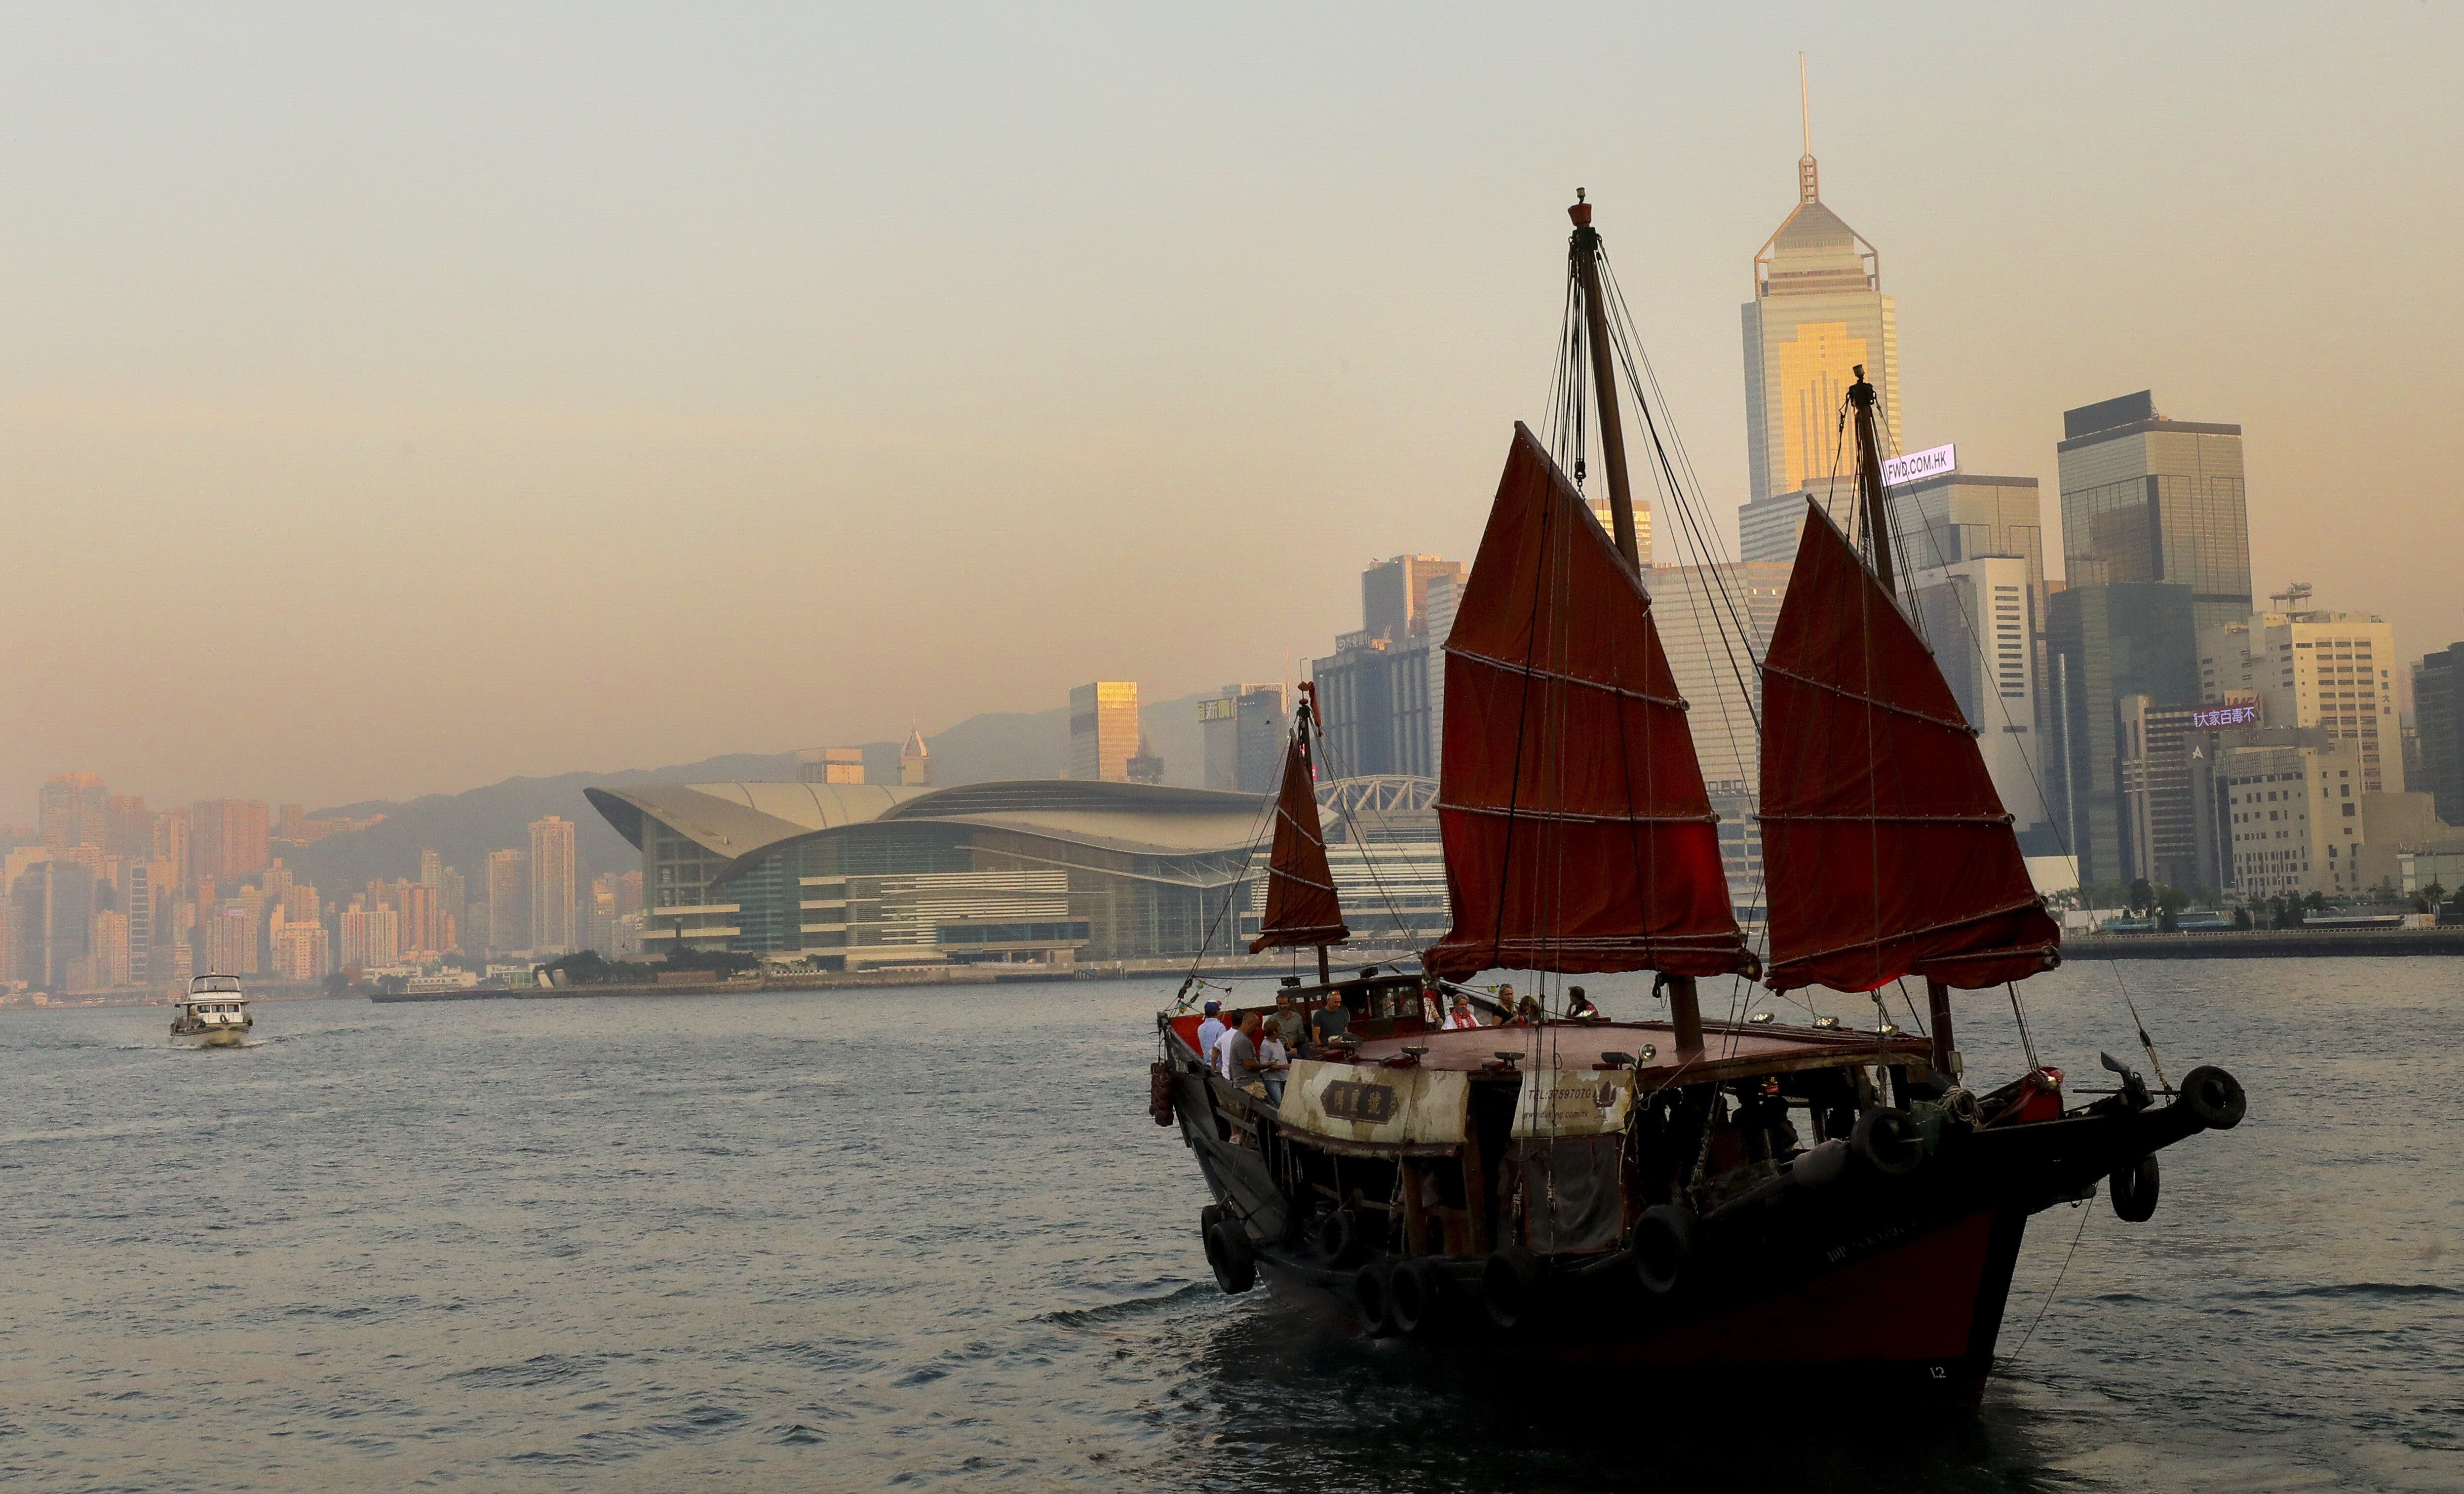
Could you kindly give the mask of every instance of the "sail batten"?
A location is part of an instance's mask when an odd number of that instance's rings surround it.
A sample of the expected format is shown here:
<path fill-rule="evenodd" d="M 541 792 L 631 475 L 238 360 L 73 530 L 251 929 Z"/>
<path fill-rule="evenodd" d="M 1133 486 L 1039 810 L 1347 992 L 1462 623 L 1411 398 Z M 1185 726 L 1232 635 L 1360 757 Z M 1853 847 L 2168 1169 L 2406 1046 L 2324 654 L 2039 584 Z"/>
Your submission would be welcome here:
<path fill-rule="evenodd" d="M 1518 423 L 1492 511 L 1445 647 L 1446 696 L 1439 814 L 1454 921 L 1449 933 L 1423 956 L 1426 969 L 1453 979 L 1493 968 L 1591 972 L 1651 969 L 1687 976 L 1745 971 L 1754 968 L 1730 906 L 1717 833 L 1679 693 L 1653 622 L 1645 589 L 1532 434 Z"/>
<path fill-rule="evenodd" d="M 1975 737 L 1925 643 L 1836 524 L 1813 503 L 1765 665 L 1761 814 L 1770 937 L 1768 984 L 1780 991 L 1815 984 L 1844 992 L 1866 992 L 1912 974 L 1968 990 L 2025 977 L 2057 963 L 2059 929 L 2034 891 L 2012 824 L 1984 763 Z"/>
<path fill-rule="evenodd" d="M 1350 931 L 1344 923 L 1327 852 L 1317 802 L 1309 741 L 1314 713 L 1306 702 L 1297 713 L 1277 798 L 1274 836 L 1269 856 L 1265 906 L 1260 935 L 1248 945 L 1251 954 L 1272 948 L 1336 945 L 1348 941 Z"/>

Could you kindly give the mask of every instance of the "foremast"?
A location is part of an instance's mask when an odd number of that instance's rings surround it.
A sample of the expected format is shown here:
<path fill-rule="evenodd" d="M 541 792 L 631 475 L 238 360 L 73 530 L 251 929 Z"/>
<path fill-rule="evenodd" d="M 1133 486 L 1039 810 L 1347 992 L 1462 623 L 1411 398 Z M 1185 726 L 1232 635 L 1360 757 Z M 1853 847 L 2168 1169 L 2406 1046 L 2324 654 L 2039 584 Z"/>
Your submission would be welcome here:
<path fill-rule="evenodd" d="M 1252 954 L 1272 948 L 1315 947 L 1320 984 L 1331 981 L 1328 947 L 1348 941 L 1349 933 L 1332 879 L 1315 791 L 1312 738 L 1316 725 L 1314 682 L 1303 682 L 1278 792 L 1262 932 L 1248 947 Z"/>

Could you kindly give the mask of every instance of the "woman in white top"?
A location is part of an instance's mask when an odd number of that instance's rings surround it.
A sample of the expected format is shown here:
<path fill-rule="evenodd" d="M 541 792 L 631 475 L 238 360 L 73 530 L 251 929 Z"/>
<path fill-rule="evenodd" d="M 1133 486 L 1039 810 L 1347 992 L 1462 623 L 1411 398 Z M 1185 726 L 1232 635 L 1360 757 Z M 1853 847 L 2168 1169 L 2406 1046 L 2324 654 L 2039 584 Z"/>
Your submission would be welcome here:
<path fill-rule="evenodd" d="M 1265 1083 L 1269 1101 L 1279 1106 L 1282 1103 L 1286 1081 L 1288 1076 L 1289 1064 L 1287 1048 L 1281 1039 L 1276 1023 L 1264 1024 L 1262 1036 L 1257 1045 L 1258 1078 Z"/>

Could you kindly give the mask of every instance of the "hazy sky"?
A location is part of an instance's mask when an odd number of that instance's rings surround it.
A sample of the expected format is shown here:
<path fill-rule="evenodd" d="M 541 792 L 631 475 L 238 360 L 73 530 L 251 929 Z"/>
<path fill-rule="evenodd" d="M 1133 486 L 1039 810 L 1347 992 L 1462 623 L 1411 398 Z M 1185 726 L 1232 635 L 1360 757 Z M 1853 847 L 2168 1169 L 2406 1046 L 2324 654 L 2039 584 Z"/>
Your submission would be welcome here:
<path fill-rule="evenodd" d="M 1356 570 L 1374 555 L 1470 552 L 1515 419 L 1544 418 L 1572 189 L 1586 188 L 1713 505 L 1732 524 L 1746 483 L 1739 310 L 1755 251 L 1794 201 L 1797 49 L 1809 52 L 1825 199 L 1877 246 L 1899 310 L 1906 445 L 1958 440 L 1968 468 L 2041 477 L 2051 528 L 2061 409 L 2152 386 L 2167 414 L 2245 424 L 2257 590 L 2309 579 L 2322 603 L 2387 614 L 2408 656 L 2464 637 L 2457 463 L 2464 26 L 2447 3 L 2328 7 L 1860 6 L 1560 10 L 847 7 L 16 7 L 0 15 L 0 817 L 32 818 L 37 779 L 76 768 L 165 803 L 222 793 L 322 803 L 895 734 L 989 709 L 1044 709 L 1089 678 L 1136 678 L 1151 697 L 1287 673 L 1357 621 Z"/>

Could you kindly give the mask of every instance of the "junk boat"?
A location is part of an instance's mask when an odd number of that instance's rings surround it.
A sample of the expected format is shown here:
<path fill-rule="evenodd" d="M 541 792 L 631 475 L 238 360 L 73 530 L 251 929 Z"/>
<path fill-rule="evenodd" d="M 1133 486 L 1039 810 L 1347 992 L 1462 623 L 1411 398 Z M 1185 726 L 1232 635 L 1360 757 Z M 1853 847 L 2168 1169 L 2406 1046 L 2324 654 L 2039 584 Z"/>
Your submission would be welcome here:
<path fill-rule="evenodd" d="M 190 978 L 188 991 L 169 1027 L 173 1040 L 198 1046 L 241 1046 L 253 1023 L 247 1012 L 247 999 L 238 979 L 229 975 L 208 974 Z"/>
<path fill-rule="evenodd" d="M 1533 433 L 1519 423 L 1446 650 L 1440 820 L 1454 923 L 1416 973 L 1332 980 L 1326 950 L 1347 937 L 1311 788 L 1314 710 L 1297 710 L 1276 810 L 1261 948 L 1317 947 L 1320 977 L 1300 995 L 1342 997 L 1350 1031 L 1291 1063 L 1279 1104 L 1201 1059 L 1198 1014 L 1160 1012 L 1150 1113 L 1193 1150 L 1214 1199 L 1198 1221 L 1217 1282 L 1232 1294 L 1257 1282 L 1385 1336 L 1489 1356 L 1630 1370 L 1687 1387 L 1816 1369 L 1832 1386 L 1973 1409 L 1988 1374 L 2028 1218 L 2106 1186 L 2117 1215 L 2144 1222 L 2157 1206 L 2162 1148 L 2243 1118 L 2244 1090 L 2225 1069 L 2201 1065 L 2172 1086 L 2140 1025 L 2155 1084 L 2107 1054 L 2113 1086 L 2085 1103 L 2034 1050 L 2018 985 L 2059 963 L 2059 927 L 2035 892 L 1970 726 L 1896 591 L 1871 385 L 1859 368 L 1841 414 L 1855 429 L 1857 541 L 1811 503 L 1790 586 L 1759 667 L 1766 919 L 1759 954 L 1735 921 L 1702 773 L 1641 578 L 1596 230 L 1574 205 L 1558 427 L 1599 434 L 1614 535 Z M 1563 975 L 1654 970 L 1666 1020 L 1538 1019 L 1459 984 L 1486 970 Z M 1952 992 L 2007 989 L 2029 1068 L 1994 1088 L 1970 1088 L 1953 1037 Z M 1777 993 L 1813 985 L 1875 1000 L 1871 1028 L 1746 1013 L 1754 980 Z M 1730 979 L 1729 1020 L 1705 1020 L 1698 982 Z M 1440 1026 L 1457 992 L 1504 1026 Z M 1677 477 L 1637 387 L 1651 451 L 1674 489 Z M 1894 987 L 1922 1030 L 1904 1033 L 1882 1013 Z"/>

